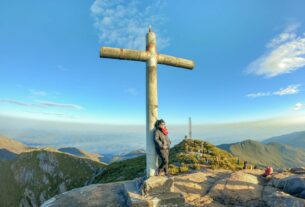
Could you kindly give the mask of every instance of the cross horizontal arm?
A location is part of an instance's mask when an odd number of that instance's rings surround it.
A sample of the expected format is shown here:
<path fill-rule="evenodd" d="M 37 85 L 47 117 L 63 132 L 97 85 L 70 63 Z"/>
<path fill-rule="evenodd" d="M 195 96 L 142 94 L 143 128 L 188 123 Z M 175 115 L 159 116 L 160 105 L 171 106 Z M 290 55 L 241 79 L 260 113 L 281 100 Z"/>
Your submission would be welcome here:
<path fill-rule="evenodd" d="M 118 59 L 128 60 L 141 61 L 147 61 L 149 58 L 149 53 L 148 53 L 145 51 L 135 50 L 123 49 L 119 48 L 101 47 L 100 52 L 100 57 Z"/>
<path fill-rule="evenodd" d="M 189 60 L 172 56 L 165 55 L 163 54 L 159 54 L 158 57 L 158 64 L 163 64 L 171 66 L 180 67 L 188 69 L 193 69 L 195 64 L 194 63 L 192 60 Z"/>

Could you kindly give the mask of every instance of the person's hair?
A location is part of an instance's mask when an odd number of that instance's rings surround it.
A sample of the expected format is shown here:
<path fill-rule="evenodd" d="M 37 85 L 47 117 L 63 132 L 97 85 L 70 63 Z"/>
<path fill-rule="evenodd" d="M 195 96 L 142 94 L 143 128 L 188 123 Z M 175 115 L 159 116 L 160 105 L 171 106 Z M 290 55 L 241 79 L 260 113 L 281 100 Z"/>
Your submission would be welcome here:
<path fill-rule="evenodd" d="M 166 122 L 162 119 L 156 121 L 154 126 L 156 127 L 154 128 L 158 128 L 161 123 L 165 123 Z"/>

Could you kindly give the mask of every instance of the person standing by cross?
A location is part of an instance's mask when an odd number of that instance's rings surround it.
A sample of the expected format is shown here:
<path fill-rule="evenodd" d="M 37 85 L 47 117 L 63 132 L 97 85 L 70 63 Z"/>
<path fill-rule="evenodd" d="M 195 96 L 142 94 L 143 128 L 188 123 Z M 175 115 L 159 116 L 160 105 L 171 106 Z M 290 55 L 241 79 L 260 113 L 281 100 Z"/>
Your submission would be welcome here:
<path fill-rule="evenodd" d="M 158 164 L 157 156 L 154 144 L 153 137 L 154 124 L 158 119 L 158 108 L 157 85 L 157 64 L 163 64 L 171 66 L 179 67 L 192 70 L 194 67 L 194 62 L 190 60 L 185 59 L 157 53 L 156 40 L 156 35 L 149 26 L 149 30 L 146 36 L 146 51 L 135 50 L 116 48 L 105 47 L 101 47 L 100 52 L 100 58 L 107 58 L 127 60 L 140 61 L 146 62 L 146 177 L 154 176 L 157 168 Z"/>
<path fill-rule="evenodd" d="M 164 171 L 165 175 L 169 176 L 168 168 L 169 158 L 169 154 L 171 142 L 168 136 L 168 131 L 166 127 L 165 121 L 162 119 L 156 121 L 155 127 L 153 135 L 155 144 L 156 151 L 161 160 L 161 162 L 159 166 L 156 171 L 155 175 L 160 175 L 161 172 Z"/>

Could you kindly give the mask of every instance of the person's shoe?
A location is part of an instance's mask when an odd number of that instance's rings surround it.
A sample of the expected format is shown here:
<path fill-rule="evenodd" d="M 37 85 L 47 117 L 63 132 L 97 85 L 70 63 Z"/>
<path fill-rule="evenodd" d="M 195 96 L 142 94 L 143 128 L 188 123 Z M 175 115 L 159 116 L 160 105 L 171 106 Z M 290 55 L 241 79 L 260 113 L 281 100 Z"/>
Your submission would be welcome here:
<path fill-rule="evenodd" d="M 172 175 L 168 173 L 165 173 L 165 176 L 170 177 L 172 177 Z"/>

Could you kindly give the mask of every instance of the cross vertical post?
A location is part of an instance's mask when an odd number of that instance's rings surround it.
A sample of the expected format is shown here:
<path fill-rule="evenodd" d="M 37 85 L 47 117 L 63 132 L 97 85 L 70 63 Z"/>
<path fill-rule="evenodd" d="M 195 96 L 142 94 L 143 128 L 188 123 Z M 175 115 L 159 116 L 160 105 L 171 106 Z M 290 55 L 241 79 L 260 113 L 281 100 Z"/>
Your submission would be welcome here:
<path fill-rule="evenodd" d="M 149 31 L 146 36 L 146 49 L 150 54 L 150 56 L 146 63 L 146 173 L 147 177 L 153 176 L 157 167 L 158 163 L 158 159 L 156 153 L 153 135 L 154 125 L 158 118 L 158 114 L 157 79 L 157 62 L 156 41 L 156 37 L 155 33 L 151 31 L 151 28 L 149 28 Z"/>

